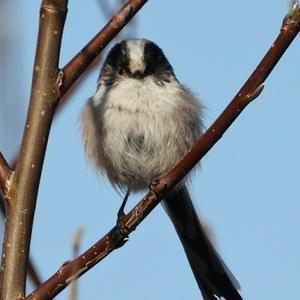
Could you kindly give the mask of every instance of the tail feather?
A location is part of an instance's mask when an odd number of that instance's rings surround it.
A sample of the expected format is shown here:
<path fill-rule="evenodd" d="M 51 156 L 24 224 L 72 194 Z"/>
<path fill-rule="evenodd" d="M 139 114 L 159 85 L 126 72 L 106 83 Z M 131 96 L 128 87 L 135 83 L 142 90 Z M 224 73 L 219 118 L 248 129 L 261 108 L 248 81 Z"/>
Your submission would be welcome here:
<path fill-rule="evenodd" d="M 164 206 L 178 234 L 199 287 L 205 300 L 215 300 L 219 297 L 222 297 L 227 300 L 243 300 L 237 290 L 240 288 L 238 282 L 217 253 L 205 233 L 196 212 L 187 190 L 185 186 L 184 186 L 168 195 L 164 201 Z"/>

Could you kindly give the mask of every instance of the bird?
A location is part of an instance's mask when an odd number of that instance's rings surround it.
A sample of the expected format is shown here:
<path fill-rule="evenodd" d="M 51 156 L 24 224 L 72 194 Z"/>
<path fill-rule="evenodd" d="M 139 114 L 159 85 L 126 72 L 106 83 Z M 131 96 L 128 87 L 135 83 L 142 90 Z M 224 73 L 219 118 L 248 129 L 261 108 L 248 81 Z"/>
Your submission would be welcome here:
<path fill-rule="evenodd" d="M 203 118 L 204 106 L 193 92 L 178 80 L 171 65 L 161 48 L 152 41 L 145 39 L 128 39 L 115 44 L 108 53 L 101 69 L 95 94 L 88 99 L 81 112 L 81 129 L 86 156 L 98 172 L 107 177 L 112 186 L 119 191 L 126 193 L 123 203 L 124 205 L 130 193 L 146 190 L 152 182 L 165 175 L 184 155 L 189 150 L 204 131 Z M 189 194 L 187 187 L 188 175 L 179 184 L 168 193 L 163 201 L 163 205 L 174 226 L 179 237 L 204 300 L 214 300 L 222 297 L 228 300 L 241 300 L 242 298 L 238 291 L 240 287 L 238 282 L 222 260 L 206 235 Z"/>

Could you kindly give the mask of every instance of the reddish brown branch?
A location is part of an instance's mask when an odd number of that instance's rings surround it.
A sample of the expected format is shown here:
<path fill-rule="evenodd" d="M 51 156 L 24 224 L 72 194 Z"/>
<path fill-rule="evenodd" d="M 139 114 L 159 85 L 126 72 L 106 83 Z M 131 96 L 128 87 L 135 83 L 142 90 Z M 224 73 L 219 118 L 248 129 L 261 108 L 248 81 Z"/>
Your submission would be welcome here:
<path fill-rule="evenodd" d="M 148 0 L 129 0 L 121 9 L 93 39 L 63 68 L 64 78 L 62 90 L 62 94 L 74 83 L 83 72 L 93 61 L 110 41 L 118 34 L 121 30 L 132 18 L 137 12 Z"/>
<path fill-rule="evenodd" d="M 286 18 L 278 37 L 266 55 L 247 81 L 228 106 L 212 125 L 175 167 L 163 178 L 159 182 L 124 218 L 125 226 L 128 232 L 121 232 L 115 227 L 90 248 L 76 259 L 72 261 L 64 263 L 59 270 L 40 287 L 26 298 L 28 300 L 39 300 L 52 299 L 69 284 L 74 280 L 86 272 L 115 249 L 123 245 L 128 234 L 132 232 L 137 226 L 151 211 L 160 201 L 167 190 L 174 187 L 190 170 L 208 152 L 244 109 L 253 99 L 257 97 L 262 90 L 263 84 L 266 79 L 277 63 L 280 58 L 298 33 L 300 29 L 300 11 L 298 8 L 296 12 Z"/>
<path fill-rule="evenodd" d="M 248 104 L 259 95 L 263 88 L 263 84 L 279 60 L 298 33 L 300 29 L 300 10 L 299 7 L 293 17 L 288 15 L 285 20 L 281 28 L 281 32 L 265 56 L 246 82 L 234 98 L 218 118 L 192 148 L 190 153 L 176 165 L 166 177 L 161 180 L 160 185 L 165 186 L 172 187 L 192 169 L 195 165 L 215 144 Z"/>

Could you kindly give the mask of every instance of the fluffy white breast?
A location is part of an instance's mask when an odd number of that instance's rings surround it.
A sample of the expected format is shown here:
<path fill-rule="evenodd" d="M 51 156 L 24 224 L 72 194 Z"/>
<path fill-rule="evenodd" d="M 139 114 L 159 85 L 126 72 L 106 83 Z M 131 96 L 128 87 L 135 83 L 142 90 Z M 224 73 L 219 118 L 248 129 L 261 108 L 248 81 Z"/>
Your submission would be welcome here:
<path fill-rule="evenodd" d="M 113 109 L 123 110 L 129 112 L 137 112 L 152 115 L 155 113 L 159 114 L 160 116 L 166 112 L 172 111 L 177 105 L 179 103 L 184 101 L 178 93 L 180 90 L 179 84 L 175 81 L 168 83 L 164 86 L 158 86 L 151 77 L 148 77 L 143 80 L 130 79 L 130 78 L 120 81 L 116 87 L 108 87 L 102 84 L 94 96 L 93 101 L 96 106 L 99 105 L 108 109 Z"/>
<path fill-rule="evenodd" d="M 186 152 L 192 145 L 201 132 L 202 124 L 199 115 L 201 108 L 195 97 L 175 80 L 159 86 L 150 75 L 143 80 L 129 79 L 119 81 L 117 85 L 110 87 L 101 85 L 83 113 L 83 129 L 87 155 L 93 160 L 97 169 L 105 171 L 111 183 L 122 188 L 130 186 L 132 190 L 139 190 L 147 187 L 152 180 L 165 174 Z"/>

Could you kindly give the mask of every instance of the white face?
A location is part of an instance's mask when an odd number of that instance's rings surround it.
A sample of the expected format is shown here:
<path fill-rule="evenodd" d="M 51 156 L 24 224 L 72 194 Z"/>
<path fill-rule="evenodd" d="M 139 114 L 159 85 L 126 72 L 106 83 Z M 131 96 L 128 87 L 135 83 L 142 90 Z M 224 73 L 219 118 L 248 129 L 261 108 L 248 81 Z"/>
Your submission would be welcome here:
<path fill-rule="evenodd" d="M 138 72 L 144 73 L 146 68 L 146 63 L 144 59 L 145 40 L 129 40 L 126 44 L 129 58 L 129 62 L 128 67 L 131 73 L 134 74 L 134 73 L 140 71 Z"/>

